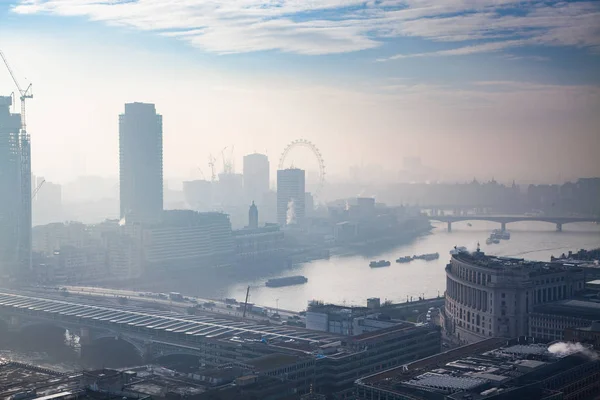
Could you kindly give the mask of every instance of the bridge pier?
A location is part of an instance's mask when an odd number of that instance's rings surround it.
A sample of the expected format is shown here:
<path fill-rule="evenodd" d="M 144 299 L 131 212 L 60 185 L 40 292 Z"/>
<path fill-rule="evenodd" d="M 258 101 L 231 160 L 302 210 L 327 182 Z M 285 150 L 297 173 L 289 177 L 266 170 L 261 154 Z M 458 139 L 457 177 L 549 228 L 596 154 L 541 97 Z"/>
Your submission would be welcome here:
<path fill-rule="evenodd" d="M 501 225 L 501 231 L 504 231 L 502 232 L 506 231 L 506 222 L 502 222 Z"/>
<path fill-rule="evenodd" d="M 90 344 L 92 340 L 89 328 L 85 327 L 81 327 L 80 330 L 79 341 L 82 346 Z"/>
<path fill-rule="evenodd" d="M 447 223 L 447 231 L 450 232 L 452 231 L 452 224 L 449 220 Z"/>
<path fill-rule="evenodd" d="M 556 226 L 556 231 L 558 232 L 562 232 L 562 223 L 557 223 Z"/>
<path fill-rule="evenodd" d="M 21 328 L 21 321 L 19 317 L 15 315 L 11 315 L 8 322 L 8 327 L 9 331 L 16 332 L 18 332 Z"/>

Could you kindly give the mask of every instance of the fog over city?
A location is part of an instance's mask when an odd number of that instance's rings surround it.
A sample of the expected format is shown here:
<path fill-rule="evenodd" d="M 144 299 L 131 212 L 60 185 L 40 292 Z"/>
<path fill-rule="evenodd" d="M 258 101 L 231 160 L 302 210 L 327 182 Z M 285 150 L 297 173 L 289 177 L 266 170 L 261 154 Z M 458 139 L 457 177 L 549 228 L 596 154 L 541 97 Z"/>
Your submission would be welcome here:
<path fill-rule="evenodd" d="M 21 400 L 317 400 L 600 399 L 600 2 L 591 0 L 0 0 L 0 399 Z"/>
<path fill-rule="evenodd" d="M 233 144 L 236 166 L 241 166 L 242 155 L 261 151 L 276 161 L 287 143 L 301 137 L 315 142 L 324 154 L 330 180 L 348 180 L 351 166 L 379 166 L 386 174 L 376 174 L 387 181 L 396 181 L 403 157 L 419 156 L 424 164 L 438 172 L 429 178 L 449 181 L 494 178 L 501 181 L 556 182 L 599 174 L 599 110 L 598 4 L 591 1 L 555 3 L 477 1 L 452 1 L 435 8 L 428 2 L 285 2 L 277 6 L 256 1 L 219 7 L 200 1 L 196 7 L 182 2 L 166 10 L 157 2 L 107 2 L 4 1 L 0 9 L 0 44 L 23 82 L 34 83 L 35 100 L 29 102 L 29 130 L 36 138 L 33 148 L 33 172 L 63 184 L 81 175 L 118 176 L 117 117 L 126 101 L 154 102 L 164 118 L 164 177 L 187 180 L 198 165 L 207 170 L 206 158 Z M 1 73 L 0 86 L 12 91 L 10 75 Z M 310 169 L 310 158 L 301 160 Z"/>

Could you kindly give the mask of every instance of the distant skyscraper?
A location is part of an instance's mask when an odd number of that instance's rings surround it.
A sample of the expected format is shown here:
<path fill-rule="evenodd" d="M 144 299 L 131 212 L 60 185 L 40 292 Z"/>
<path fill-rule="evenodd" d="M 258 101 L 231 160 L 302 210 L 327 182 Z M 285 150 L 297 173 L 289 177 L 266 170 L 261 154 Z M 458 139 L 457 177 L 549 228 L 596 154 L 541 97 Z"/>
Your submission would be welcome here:
<path fill-rule="evenodd" d="M 29 136 L 20 130 L 22 117 L 18 114 L 10 114 L 10 108 L 12 101 L 12 96 L 0 96 L 0 275 L 13 274 L 29 268 L 31 260 L 31 168 Z"/>
<path fill-rule="evenodd" d="M 32 180 L 36 183 L 32 186 L 34 189 L 39 187 L 39 191 L 33 200 L 33 225 L 41 225 L 55 222 L 63 221 L 62 208 L 62 189 L 61 185 L 55 184 L 47 181 L 42 177 L 38 177 Z"/>
<path fill-rule="evenodd" d="M 261 204 L 263 196 L 269 191 L 269 181 L 270 167 L 268 157 L 262 154 L 255 153 L 244 156 L 243 164 L 244 190 L 248 200 Z"/>
<path fill-rule="evenodd" d="M 300 169 L 286 169 L 277 171 L 277 222 L 282 226 L 298 223 L 304 219 L 305 215 L 305 171 Z"/>
<path fill-rule="evenodd" d="M 252 229 L 257 229 L 258 227 L 258 209 L 254 201 L 253 201 L 250 207 L 249 212 L 249 223 L 248 227 Z"/>
<path fill-rule="evenodd" d="M 119 116 L 120 174 L 120 216 L 140 221 L 151 221 L 159 218 L 163 210 L 162 121 L 162 116 L 156 113 L 155 104 L 130 103 L 125 105 L 125 113 Z"/>
<path fill-rule="evenodd" d="M 186 203 L 193 211 L 208 211 L 211 209 L 213 202 L 212 200 L 213 196 L 213 183 L 205 180 L 195 180 L 191 181 L 183 181 L 183 192 Z"/>

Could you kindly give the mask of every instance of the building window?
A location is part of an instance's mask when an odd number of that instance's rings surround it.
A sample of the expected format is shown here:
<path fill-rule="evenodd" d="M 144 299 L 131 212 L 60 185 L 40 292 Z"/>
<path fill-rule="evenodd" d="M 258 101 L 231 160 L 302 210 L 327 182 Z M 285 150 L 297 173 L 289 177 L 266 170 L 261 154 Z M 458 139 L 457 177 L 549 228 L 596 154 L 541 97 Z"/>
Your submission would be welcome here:
<path fill-rule="evenodd" d="M 501 297 L 504 298 L 506 297 L 506 294 L 505 293 L 501 293 Z"/>

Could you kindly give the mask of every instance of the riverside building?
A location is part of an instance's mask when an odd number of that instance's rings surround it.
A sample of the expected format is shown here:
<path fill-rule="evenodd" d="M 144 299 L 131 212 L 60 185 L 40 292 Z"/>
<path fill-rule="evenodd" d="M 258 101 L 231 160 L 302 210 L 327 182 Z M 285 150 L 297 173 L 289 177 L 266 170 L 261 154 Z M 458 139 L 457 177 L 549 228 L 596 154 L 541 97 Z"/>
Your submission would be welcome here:
<path fill-rule="evenodd" d="M 491 337 L 502 337 L 511 338 L 529 334 L 529 315 L 537 305 L 572 298 L 578 292 L 584 290 L 584 275 L 582 269 L 560 263 L 533 262 L 522 259 L 489 256 L 478 250 L 472 253 L 464 251 L 453 255 L 450 262 L 446 267 L 447 282 L 444 324 L 447 332 L 461 343 L 472 343 Z"/>

